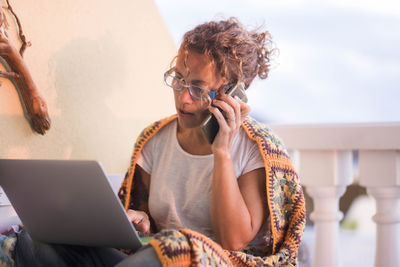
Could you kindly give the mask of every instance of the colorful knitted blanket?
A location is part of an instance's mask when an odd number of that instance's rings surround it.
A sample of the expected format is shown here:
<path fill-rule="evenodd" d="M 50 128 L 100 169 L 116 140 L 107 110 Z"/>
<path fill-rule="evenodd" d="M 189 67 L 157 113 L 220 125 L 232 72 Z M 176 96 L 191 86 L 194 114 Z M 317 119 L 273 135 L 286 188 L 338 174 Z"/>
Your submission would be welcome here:
<path fill-rule="evenodd" d="M 257 143 L 265 163 L 266 181 L 266 196 L 271 222 L 272 244 L 265 244 L 265 253 L 261 256 L 254 256 L 251 246 L 240 252 L 223 250 L 219 245 L 203 235 L 189 229 L 171 230 L 165 230 L 158 233 L 150 243 L 154 248 L 164 266 L 293 266 L 297 265 L 298 248 L 302 239 L 305 223 L 305 203 L 302 189 L 299 183 L 299 179 L 283 144 L 276 135 L 264 125 L 247 116 L 242 126 L 249 138 Z M 143 189 L 143 184 L 135 171 L 136 163 L 145 143 L 157 133 L 163 126 L 176 119 L 176 115 L 155 122 L 141 132 L 135 144 L 129 168 L 119 192 L 119 196 L 126 209 L 138 209 L 147 211 L 148 194 Z"/>
<path fill-rule="evenodd" d="M 9 231 L 0 234 L 0 266 L 3 267 L 13 267 L 14 265 L 13 255 L 15 247 L 17 240 L 16 231 L 12 227 Z"/>

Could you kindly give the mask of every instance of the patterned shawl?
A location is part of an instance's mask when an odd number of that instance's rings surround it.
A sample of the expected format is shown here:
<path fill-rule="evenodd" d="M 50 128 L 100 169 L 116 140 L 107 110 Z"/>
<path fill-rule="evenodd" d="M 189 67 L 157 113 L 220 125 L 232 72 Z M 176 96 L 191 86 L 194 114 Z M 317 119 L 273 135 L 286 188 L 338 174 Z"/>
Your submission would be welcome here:
<path fill-rule="evenodd" d="M 249 247 L 242 251 L 229 251 L 222 249 L 219 245 L 203 235 L 189 229 L 171 230 L 164 230 L 158 233 L 150 243 L 155 249 L 164 266 L 215 266 L 219 264 L 223 266 L 293 266 L 297 265 L 298 248 L 303 234 L 305 223 L 305 203 L 302 189 L 297 175 L 284 146 L 277 136 L 272 133 L 266 126 L 247 116 L 242 126 L 249 138 L 257 143 L 265 163 L 266 181 L 266 195 L 270 217 L 272 239 L 271 244 L 265 244 L 265 251 L 271 251 L 262 256 L 254 256 Z M 135 144 L 129 168 L 119 192 L 119 196 L 125 208 L 144 210 L 148 212 L 147 205 L 148 196 L 143 189 L 143 184 L 135 171 L 137 159 L 145 143 L 159 131 L 163 126 L 176 119 L 176 115 L 155 122 L 141 132 Z"/>

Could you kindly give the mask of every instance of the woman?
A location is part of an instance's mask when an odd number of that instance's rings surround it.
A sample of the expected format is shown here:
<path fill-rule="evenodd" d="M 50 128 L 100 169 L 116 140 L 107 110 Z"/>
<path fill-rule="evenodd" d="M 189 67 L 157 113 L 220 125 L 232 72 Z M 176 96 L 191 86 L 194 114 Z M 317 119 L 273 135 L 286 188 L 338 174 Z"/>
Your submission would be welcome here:
<path fill-rule="evenodd" d="M 225 94 L 226 89 L 242 84 L 247 89 L 256 76 L 265 79 L 268 75 L 271 52 L 269 34 L 246 30 L 234 17 L 225 21 L 211 22 L 200 25 L 185 34 L 177 56 L 164 76 L 166 82 L 173 90 L 177 115 L 157 122 L 143 131 L 136 143 L 130 166 L 119 193 L 131 220 L 139 230 L 146 234 L 166 229 L 177 229 L 173 231 L 160 231 L 150 243 L 163 265 L 187 264 L 202 265 L 215 263 L 225 265 L 271 265 L 278 264 L 291 266 L 296 264 L 298 247 L 301 239 L 305 221 L 304 199 L 296 174 L 281 142 L 270 131 L 247 116 L 251 108 L 242 101 Z M 201 124 L 211 111 L 219 125 L 219 130 L 212 144 L 207 141 L 201 129 Z"/>
<path fill-rule="evenodd" d="M 129 257 L 113 249 L 75 246 L 51 245 L 32 241 L 25 231 L 21 232 L 15 245 L 16 235 L 0 236 L 0 245 L 14 243 L 0 250 L 0 262 L 12 266 L 13 259 L 18 266 L 114 266 L 117 262 L 119 266 L 206 266 L 210 265 L 231 266 L 296 266 L 298 249 L 304 229 L 305 219 L 304 197 L 296 174 L 281 142 L 264 126 L 247 116 L 250 110 L 249 106 L 239 99 L 227 95 L 226 91 L 238 86 L 249 87 L 256 76 L 265 79 L 268 75 L 271 51 L 268 47 L 271 41 L 268 33 L 248 32 L 236 19 L 232 18 L 225 21 L 211 22 L 200 25 L 185 34 L 177 56 L 164 76 L 166 82 L 173 90 L 177 115 L 158 121 L 144 130 L 137 140 L 129 169 L 119 192 L 120 197 L 131 220 L 137 229 L 145 234 L 156 233 L 148 245 Z M 203 134 L 200 126 L 211 111 L 220 127 L 211 145 Z M 9 252 L 15 244 L 14 253 Z"/>

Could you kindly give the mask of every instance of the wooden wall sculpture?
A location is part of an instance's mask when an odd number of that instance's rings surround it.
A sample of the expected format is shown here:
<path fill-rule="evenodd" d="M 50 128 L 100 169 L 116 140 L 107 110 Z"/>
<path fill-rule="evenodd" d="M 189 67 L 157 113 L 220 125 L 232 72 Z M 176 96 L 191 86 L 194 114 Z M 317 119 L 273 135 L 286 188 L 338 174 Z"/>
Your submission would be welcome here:
<path fill-rule="evenodd" d="M 40 134 L 44 135 L 46 131 L 50 129 L 51 122 L 49 117 L 46 103 L 39 93 L 28 69 L 23 60 L 23 54 L 25 50 L 30 44 L 23 33 L 20 21 L 7 0 L 8 9 L 14 17 L 18 27 L 18 33 L 20 40 L 21 38 L 22 45 L 18 52 L 9 39 L 5 27 L 6 18 L 0 6 L 0 59 L 6 71 L 0 71 L 0 76 L 5 77 L 11 80 L 18 91 L 25 116 L 31 126 L 32 130 Z"/>

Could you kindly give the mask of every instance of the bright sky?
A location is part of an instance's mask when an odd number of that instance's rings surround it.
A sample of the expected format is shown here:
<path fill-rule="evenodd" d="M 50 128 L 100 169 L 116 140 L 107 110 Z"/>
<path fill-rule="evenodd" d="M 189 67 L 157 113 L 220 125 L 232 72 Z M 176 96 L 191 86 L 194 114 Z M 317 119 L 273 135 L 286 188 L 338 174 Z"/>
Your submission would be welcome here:
<path fill-rule="evenodd" d="M 201 1 L 155 0 L 171 34 L 178 46 L 184 33 L 200 23 L 207 21 L 235 16 L 246 26 L 252 28 L 265 24 L 264 29 L 270 32 L 276 45 L 280 52 L 268 79 L 254 82 L 248 91 L 249 103 L 252 108 L 252 115 L 263 122 L 286 123 L 364 122 L 381 122 L 400 121 L 400 1 L 388 0 L 334 0 L 318 1 L 294 0 L 278 1 L 256 0 L 221 0 L 217 1 L 205 0 Z"/>

